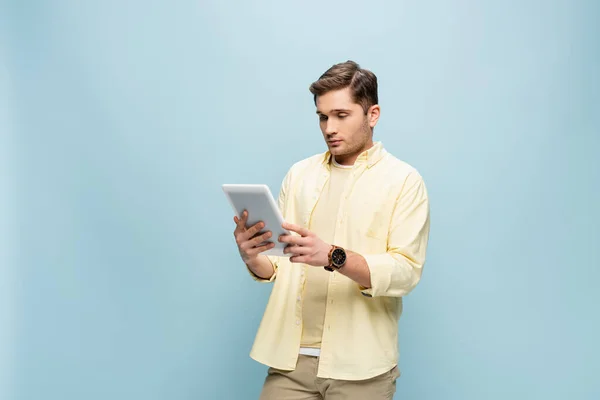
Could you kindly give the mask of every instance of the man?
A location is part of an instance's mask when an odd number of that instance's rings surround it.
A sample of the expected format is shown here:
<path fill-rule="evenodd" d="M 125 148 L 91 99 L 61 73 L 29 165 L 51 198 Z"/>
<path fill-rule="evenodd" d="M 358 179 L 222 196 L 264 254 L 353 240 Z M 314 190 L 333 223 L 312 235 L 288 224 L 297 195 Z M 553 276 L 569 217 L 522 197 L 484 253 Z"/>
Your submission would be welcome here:
<path fill-rule="evenodd" d="M 402 300 L 419 282 L 424 264 L 429 233 L 429 204 L 425 184 L 416 169 L 386 152 L 381 142 L 373 143 L 373 130 L 380 116 L 376 75 L 351 61 L 332 66 L 311 87 L 320 127 L 329 151 L 308 158 L 293 165 L 284 178 L 277 202 L 286 222 L 283 227 L 294 233 L 274 239 L 261 222 L 249 227 L 247 211 L 234 219 L 236 226 L 234 233 L 241 257 L 254 280 L 275 283 L 250 355 L 253 359 L 270 367 L 261 394 L 261 399 L 366 399 L 393 399 L 398 376 L 398 321 L 402 311 Z M 287 243 L 285 251 L 290 257 L 265 256 L 260 253 L 274 246 L 273 239 Z"/>

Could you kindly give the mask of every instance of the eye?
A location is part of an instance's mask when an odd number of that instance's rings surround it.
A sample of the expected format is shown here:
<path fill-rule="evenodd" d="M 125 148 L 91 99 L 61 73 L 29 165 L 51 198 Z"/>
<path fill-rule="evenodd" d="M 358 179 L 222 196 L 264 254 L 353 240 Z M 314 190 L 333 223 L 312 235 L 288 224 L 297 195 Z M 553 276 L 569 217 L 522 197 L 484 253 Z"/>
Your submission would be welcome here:
<path fill-rule="evenodd" d="M 343 119 L 348 116 L 348 114 L 342 113 L 343 114 L 338 114 L 338 118 Z"/>
<path fill-rule="evenodd" d="M 328 117 L 324 115 L 320 115 L 319 118 L 320 121 L 326 121 Z"/>

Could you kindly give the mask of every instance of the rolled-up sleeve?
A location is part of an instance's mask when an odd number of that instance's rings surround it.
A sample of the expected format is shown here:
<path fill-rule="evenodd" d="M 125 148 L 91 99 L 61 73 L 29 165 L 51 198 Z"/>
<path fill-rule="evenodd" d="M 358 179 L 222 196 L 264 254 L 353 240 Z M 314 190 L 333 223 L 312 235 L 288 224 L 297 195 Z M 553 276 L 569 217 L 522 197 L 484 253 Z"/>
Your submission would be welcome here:
<path fill-rule="evenodd" d="M 370 270 L 371 288 L 365 288 L 359 285 L 362 294 L 368 297 L 388 296 L 393 297 L 401 297 L 406 295 L 414 289 L 420 280 L 425 261 L 429 235 L 430 223 L 428 194 L 423 180 L 416 170 L 408 175 L 401 192 L 396 200 L 388 235 L 387 252 L 382 254 L 363 255 Z"/>
<path fill-rule="evenodd" d="M 258 282 L 265 283 L 273 282 L 275 279 L 277 274 L 279 257 L 277 256 L 267 256 L 273 267 L 274 271 L 272 275 L 269 279 L 265 279 L 260 277 L 257 275 L 246 265 L 247 270 L 250 275 L 254 280 Z"/>

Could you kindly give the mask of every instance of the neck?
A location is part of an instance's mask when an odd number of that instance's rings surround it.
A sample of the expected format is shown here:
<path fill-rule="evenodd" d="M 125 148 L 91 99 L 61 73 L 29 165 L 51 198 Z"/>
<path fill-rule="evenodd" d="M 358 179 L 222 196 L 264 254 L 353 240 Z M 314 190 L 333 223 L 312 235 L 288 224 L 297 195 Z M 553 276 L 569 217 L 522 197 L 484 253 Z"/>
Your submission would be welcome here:
<path fill-rule="evenodd" d="M 362 149 L 357 152 L 350 154 L 344 155 L 334 156 L 335 160 L 338 164 L 346 166 L 353 165 L 356 161 L 360 154 L 361 154 L 365 151 L 368 150 L 374 146 L 374 144 L 372 140 L 370 140 Z"/>

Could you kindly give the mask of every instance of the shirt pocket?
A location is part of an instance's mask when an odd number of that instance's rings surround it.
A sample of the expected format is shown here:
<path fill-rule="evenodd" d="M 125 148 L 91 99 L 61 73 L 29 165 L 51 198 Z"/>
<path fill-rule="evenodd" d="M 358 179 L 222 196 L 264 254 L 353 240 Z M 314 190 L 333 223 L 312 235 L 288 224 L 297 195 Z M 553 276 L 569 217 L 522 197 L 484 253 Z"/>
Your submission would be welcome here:
<path fill-rule="evenodd" d="M 369 201 L 364 204 L 364 209 L 363 234 L 368 245 L 369 250 L 374 253 L 382 253 L 387 251 L 388 232 L 390 223 L 390 218 L 386 209 L 378 202 L 373 202 Z"/>
<path fill-rule="evenodd" d="M 387 239 L 387 233 L 389 222 L 385 219 L 383 211 L 379 210 L 376 210 L 368 214 L 369 216 L 366 222 L 366 228 L 365 235 L 372 238 L 377 239 L 383 240 Z"/>

